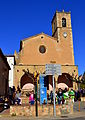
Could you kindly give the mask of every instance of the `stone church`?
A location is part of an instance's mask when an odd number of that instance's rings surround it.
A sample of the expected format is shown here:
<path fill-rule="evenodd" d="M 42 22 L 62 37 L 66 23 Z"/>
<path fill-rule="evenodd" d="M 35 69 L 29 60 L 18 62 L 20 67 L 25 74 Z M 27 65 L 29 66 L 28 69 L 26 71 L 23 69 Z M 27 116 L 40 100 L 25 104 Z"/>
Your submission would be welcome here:
<path fill-rule="evenodd" d="M 50 36 L 44 33 L 41 33 L 25 39 L 20 41 L 20 48 L 19 52 L 14 51 L 16 52 L 14 53 L 15 59 L 15 61 L 16 63 L 14 67 L 14 83 L 15 87 L 20 86 L 20 88 L 22 88 L 28 84 L 29 84 L 29 88 L 34 82 L 33 73 L 36 71 L 40 72 L 41 74 L 45 73 L 45 65 L 48 64 L 59 64 L 61 65 L 61 69 L 62 75 L 57 76 L 56 74 L 55 77 L 55 81 L 56 89 L 58 84 L 63 82 L 64 83 L 69 87 L 74 88 L 72 89 L 77 89 L 77 84 L 72 81 L 71 76 L 74 75 L 74 76 L 78 75 L 78 66 L 75 65 L 74 60 L 73 40 L 72 34 L 71 17 L 71 13 L 69 12 L 64 12 L 64 9 L 62 12 L 56 11 L 54 15 L 51 24 L 52 22 L 52 36 Z M 49 85 L 48 90 L 52 87 L 52 77 L 53 76 L 49 75 L 44 79 L 47 79 Z M 30 75 L 28 75 L 23 71 L 28 71 L 28 74 Z"/>

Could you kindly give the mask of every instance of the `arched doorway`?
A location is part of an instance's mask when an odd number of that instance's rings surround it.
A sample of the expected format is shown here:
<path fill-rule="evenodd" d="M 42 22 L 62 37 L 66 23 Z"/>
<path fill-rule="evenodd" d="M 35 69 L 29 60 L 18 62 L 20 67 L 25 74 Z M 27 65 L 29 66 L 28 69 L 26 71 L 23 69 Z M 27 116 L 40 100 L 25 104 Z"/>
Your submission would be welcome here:
<path fill-rule="evenodd" d="M 33 78 L 33 74 L 30 73 L 29 74 L 27 74 L 26 73 L 21 77 L 21 80 L 20 80 L 20 87 L 21 87 L 21 90 L 25 85 L 27 89 L 27 85 L 29 86 L 28 84 L 31 84 L 34 85 L 34 78 Z M 27 85 L 26 84 L 27 84 Z"/>
<path fill-rule="evenodd" d="M 66 84 L 69 88 L 73 88 L 73 84 L 72 77 L 70 74 L 66 73 L 62 73 L 62 75 L 59 75 L 57 83 L 59 84 L 62 83 Z"/>

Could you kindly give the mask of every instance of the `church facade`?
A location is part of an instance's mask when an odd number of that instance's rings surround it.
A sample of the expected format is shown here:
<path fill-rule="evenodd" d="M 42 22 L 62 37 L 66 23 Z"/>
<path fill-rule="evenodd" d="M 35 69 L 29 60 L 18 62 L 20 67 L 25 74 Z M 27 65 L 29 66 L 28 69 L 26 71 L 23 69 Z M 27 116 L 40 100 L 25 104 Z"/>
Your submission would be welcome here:
<path fill-rule="evenodd" d="M 52 36 L 50 36 L 44 33 L 41 33 L 39 34 L 25 39 L 20 42 L 20 49 L 18 53 L 15 51 L 14 55 L 15 57 L 15 61 L 16 63 L 14 67 L 14 83 L 15 87 L 20 86 L 20 88 L 23 88 L 24 86 L 25 85 L 29 83 L 29 84 L 33 84 L 33 75 L 36 70 L 42 74 L 45 73 L 45 65 L 48 64 L 60 64 L 61 66 L 61 70 L 63 77 L 61 80 L 61 76 L 59 76 L 55 75 L 55 80 L 56 88 L 59 81 L 59 83 L 61 82 L 62 84 L 62 79 L 64 79 L 66 85 L 67 83 L 68 87 L 72 87 L 73 89 L 77 89 L 77 84 L 72 82 L 69 77 L 67 79 L 67 76 L 70 76 L 74 75 L 74 76 L 78 75 L 78 66 L 75 65 L 74 60 L 73 41 L 72 33 L 71 18 L 71 13 L 69 12 L 63 12 L 65 11 L 60 12 L 56 11 L 51 23 L 52 23 Z M 52 76 L 50 75 L 45 78 L 48 79 L 48 84 L 52 86 Z M 29 75 L 27 76 L 24 71 L 28 71 Z M 60 78 L 59 80 L 57 79 Z"/>

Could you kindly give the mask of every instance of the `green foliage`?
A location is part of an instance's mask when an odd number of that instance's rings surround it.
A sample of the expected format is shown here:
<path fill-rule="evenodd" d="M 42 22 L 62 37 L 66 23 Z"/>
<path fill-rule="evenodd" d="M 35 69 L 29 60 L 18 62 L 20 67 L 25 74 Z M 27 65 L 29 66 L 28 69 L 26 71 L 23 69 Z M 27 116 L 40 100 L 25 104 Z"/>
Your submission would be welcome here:
<path fill-rule="evenodd" d="M 80 88 L 83 88 L 81 89 L 85 88 L 85 84 L 81 83 L 80 86 Z"/>
<path fill-rule="evenodd" d="M 82 79 L 85 81 L 85 73 L 84 71 Z"/>

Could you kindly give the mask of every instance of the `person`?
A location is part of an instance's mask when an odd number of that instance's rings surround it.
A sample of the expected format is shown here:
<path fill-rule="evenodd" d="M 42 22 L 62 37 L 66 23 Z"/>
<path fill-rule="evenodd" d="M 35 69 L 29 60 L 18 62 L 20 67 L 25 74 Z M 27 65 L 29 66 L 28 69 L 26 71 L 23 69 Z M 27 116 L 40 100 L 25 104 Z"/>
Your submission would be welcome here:
<path fill-rule="evenodd" d="M 69 94 L 68 90 L 65 89 L 63 93 L 64 102 L 66 105 L 69 98 Z"/>
<path fill-rule="evenodd" d="M 15 97 L 16 95 L 16 91 L 14 91 L 13 94 L 13 103 L 14 105 L 16 101 Z"/>
<path fill-rule="evenodd" d="M 57 90 L 55 94 L 56 100 L 56 104 L 58 104 L 57 94 Z"/>
<path fill-rule="evenodd" d="M 83 87 L 82 93 L 82 97 L 85 97 L 85 89 Z"/>
<path fill-rule="evenodd" d="M 34 103 L 34 96 L 33 91 L 32 91 L 29 97 L 29 102 L 32 106 Z"/>
<path fill-rule="evenodd" d="M 7 96 L 4 101 L 4 109 L 8 109 L 10 106 L 10 104 Z"/>
<path fill-rule="evenodd" d="M 63 97 L 62 89 L 60 88 L 58 89 L 57 98 L 58 104 L 60 105 L 62 101 L 62 95 Z"/>
<path fill-rule="evenodd" d="M 21 93 L 18 91 L 17 90 L 15 97 L 17 104 L 20 105 L 21 103 L 21 97 L 20 99 Z"/>
<path fill-rule="evenodd" d="M 21 88 L 20 90 L 19 84 L 17 87 L 17 92 L 18 90 L 20 94 L 21 92 Z"/>
<path fill-rule="evenodd" d="M 51 104 L 53 103 L 53 92 L 51 90 L 50 94 Z"/>
<path fill-rule="evenodd" d="M 77 100 L 81 101 L 79 100 L 81 100 L 80 97 L 81 97 L 80 90 L 78 90 L 77 93 Z"/>
<path fill-rule="evenodd" d="M 10 86 L 9 89 L 8 93 L 9 97 L 10 105 L 12 104 L 12 88 Z"/>
<path fill-rule="evenodd" d="M 73 89 L 72 88 L 69 92 L 69 95 L 73 103 L 74 103 L 75 93 Z"/>
<path fill-rule="evenodd" d="M 63 93 L 64 103 L 67 104 L 69 98 L 69 94 L 68 91 L 67 91 Z"/>

